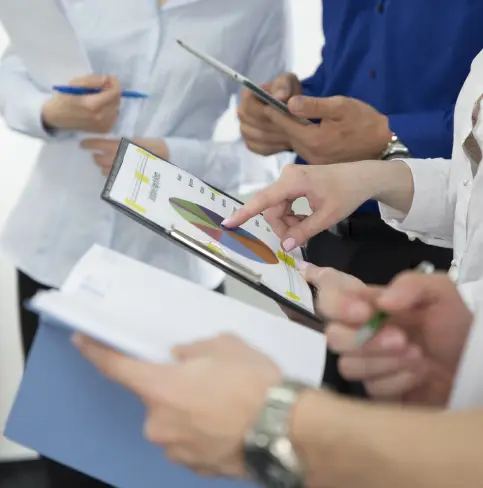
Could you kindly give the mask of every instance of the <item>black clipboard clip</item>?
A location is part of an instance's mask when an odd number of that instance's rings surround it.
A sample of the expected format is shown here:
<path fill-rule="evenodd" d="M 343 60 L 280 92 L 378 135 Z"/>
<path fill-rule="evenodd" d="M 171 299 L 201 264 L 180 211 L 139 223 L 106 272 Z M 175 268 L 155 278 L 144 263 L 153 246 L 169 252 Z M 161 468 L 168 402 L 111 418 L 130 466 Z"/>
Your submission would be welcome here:
<path fill-rule="evenodd" d="M 248 268 L 213 250 L 207 245 L 199 241 L 180 231 L 173 226 L 169 232 L 170 236 L 183 244 L 194 249 L 204 256 L 215 262 L 225 268 L 239 275 L 253 283 L 260 286 L 261 282 L 262 276 L 254 272 Z"/>

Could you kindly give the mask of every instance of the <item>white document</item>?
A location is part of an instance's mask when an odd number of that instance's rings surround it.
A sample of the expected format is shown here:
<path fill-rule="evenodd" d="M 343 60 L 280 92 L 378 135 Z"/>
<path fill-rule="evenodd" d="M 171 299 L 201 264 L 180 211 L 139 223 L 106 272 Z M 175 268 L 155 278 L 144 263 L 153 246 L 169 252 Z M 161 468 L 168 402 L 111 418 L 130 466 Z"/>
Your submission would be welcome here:
<path fill-rule="evenodd" d="M 92 71 L 87 55 L 79 41 L 73 28 L 69 21 L 60 9 L 58 3 L 54 0 L 0 0 L 0 20 L 10 38 L 13 50 L 21 57 L 33 79 L 44 88 L 50 90 L 53 84 L 66 84 L 74 78 L 89 75 Z"/>
<path fill-rule="evenodd" d="M 149 361 L 161 363 L 172 361 L 171 350 L 175 346 L 213 337 L 221 333 L 234 333 L 272 358 L 279 366 L 287 377 L 304 381 L 319 387 L 325 366 L 326 344 L 324 335 L 283 318 L 278 317 L 201 287 L 191 282 L 96 245 L 84 257 L 76 266 L 60 291 L 41 292 L 32 301 L 33 308 L 75 331 L 79 331 L 127 354 Z"/>
<path fill-rule="evenodd" d="M 313 298 L 311 290 L 296 268 L 296 259 L 303 259 L 299 249 L 290 253 L 285 253 L 278 238 L 261 215 L 251 219 L 240 228 L 232 230 L 224 228 L 221 224 L 224 219 L 232 215 L 241 205 L 231 198 L 216 191 L 197 178 L 183 170 L 163 160 L 148 153 L 131 142 L 127 148 L 118 172 L 110 177 L 114 179 L 109 192 L 110 199 L 130 209 L 168 231 L 174 228 L 195 240 L 202 243 L 259 276 L 262 283 L 274 292 L 313 313 L 314 309 Z"/>

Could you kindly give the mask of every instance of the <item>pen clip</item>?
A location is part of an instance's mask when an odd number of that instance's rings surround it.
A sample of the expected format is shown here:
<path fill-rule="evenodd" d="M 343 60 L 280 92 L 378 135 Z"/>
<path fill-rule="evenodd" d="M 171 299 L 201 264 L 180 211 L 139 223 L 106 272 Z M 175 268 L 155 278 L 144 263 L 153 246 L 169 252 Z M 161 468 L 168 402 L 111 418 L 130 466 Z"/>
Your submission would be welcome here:
<path fill-rule="evenodd" d="M 199 253 L 213 261 L 239 275 L 253 283 L 259 285 L 261 282 L 261 275 L 254 272 L 248 268 L 213 250 L 205 244 L 195 239 L 180 231 L 173 226 L 169 232 L 170 235 L 178 241 L 188 246 L 188 247 L 196 249 Z"/>

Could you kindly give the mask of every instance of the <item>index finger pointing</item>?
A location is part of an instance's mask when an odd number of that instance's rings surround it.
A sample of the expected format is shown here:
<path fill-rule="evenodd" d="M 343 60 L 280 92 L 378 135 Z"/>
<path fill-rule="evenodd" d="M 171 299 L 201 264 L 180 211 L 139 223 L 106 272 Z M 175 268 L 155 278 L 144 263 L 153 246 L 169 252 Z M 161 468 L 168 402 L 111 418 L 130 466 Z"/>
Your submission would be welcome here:
<path fill-rule="evenodd" d="M 249 219 L 258 215 L 269 208 L 274 207 L 284 202 L 288 198 L 289 190 L 279 181 L 258 193 L 230 217 L 226 219 L 222 223 L 222 225 L 229 228 L 235 228 L 247 222 Z"/>

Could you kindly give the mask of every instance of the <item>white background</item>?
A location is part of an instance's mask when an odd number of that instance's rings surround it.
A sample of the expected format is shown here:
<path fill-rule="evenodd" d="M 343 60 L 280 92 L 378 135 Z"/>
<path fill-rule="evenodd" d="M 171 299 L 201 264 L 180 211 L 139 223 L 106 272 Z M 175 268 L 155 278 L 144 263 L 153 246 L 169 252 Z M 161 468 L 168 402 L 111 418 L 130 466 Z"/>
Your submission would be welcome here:
<path fill-rule="evenodd" d="M 19 382 L 22 369 L 15 289 L 15 274 L 11 265 L 0 257 L 0 434 L 3 429 L 3 425 Z M 25 183 L 39 148 L 37 141 L 9 132 L 0 118 L 0 228 L 19 195 Z M 290 0 L 292 32 L 294 40 L 293 61 L 294 71 L 301 77 L 309 75 L 320 60 L 320 53 L 322 38 L 320 25 L 321 11 L 321 0 Z M 0 437 L 0 459 L 22 458 L 31 454 Z M 232 112 L 223 119 L 216 136 L 221 139 L 229 138 L 236 120 Z M 254 300 L 255 296 L 232 283 L 229 291 L 243 299 Z M 8 39 L 0 26 L 0 53 L 2 53 L 8 44 Z"/>

